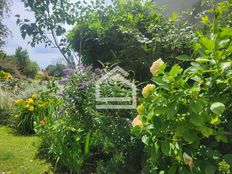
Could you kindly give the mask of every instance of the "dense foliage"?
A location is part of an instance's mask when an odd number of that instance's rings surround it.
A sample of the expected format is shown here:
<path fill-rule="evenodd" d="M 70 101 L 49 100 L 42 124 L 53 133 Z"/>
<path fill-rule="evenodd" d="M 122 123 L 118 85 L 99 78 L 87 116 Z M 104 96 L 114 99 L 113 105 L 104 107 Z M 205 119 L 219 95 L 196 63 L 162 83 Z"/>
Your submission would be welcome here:
<path fill-rule="evenodd" d="M 221 14 L 225 9 L 220 8 L 222 5 L 227 8 L 232 6 L 224 6 L 224 2 L 217 5 L 213 11 L 209 10 L 214 17 L 211 22 L 207 16 L 203 17 L 202 20 L 208 19 L 208 25 L 209 31 L 203 33 L 199 32 L 197 41 L 194 45 L 194 49 L 199 55 L 198 59 L 193 60 L 190 67 L 184 70 L 177 64 L 170 69 L 166 69 L 166 64 L 161 60 L 154 62 L 150 70 L 153 75 L 152 80 L 154 84 L 150 84 L 145 87 L 142 92 L 143 96 L 142 103 L 138 108 L 139 115 L 134 121 L 134 131 L 142 135 L 142 140 L 145 144 L 149 156 L 149 160 L 143 171 L 145 173 L 203 173 L 207 174 L 216 173 L 231 173 L 232 159 L 231 149 L 232 137 L 232 128 L 231 130 L 232 121 L 230 117 L 231 113 L 231 109 L 232 81 L 231 77 L 232 73 L 232 28 L 222 27 L 218 24 L 218 19 L 222 18 Z"/>
<path fill-rule="evenodd" d="M 71 76 L 68 82 L 66 82 L 64 90 L 61 94 L 64 100 L 62 109 L 58 112 L 53 112 L 52 117 L 46 115 L 46 119 L 37 120 L 37 124 L 40 129 L 36 128 L 37 132 L 43 139 L 43 144 L 42 149 L 48 157 L 56 163 L 57 168 L 63 169 L 67 169 L 73 172 L 89 173 L 93 172 L 100 173 L 137 173 L 140 169 L 142 146 L 135 137 L 130 135 L 132 112 L 120 110 L 112 110 L 106 111 L 96 110 L 95 91 L 95 85 L 94 83 L 98 75 L 94 73 L 88 68 L 77 71 Z M 118 84 L 114 84 L 115 88 L 115 94 L 120 93 L 125 94 L 125 90 L 119 88 Z M 53 93 L 49 93 L 49 97 Z M 96 73 L 100 72 L 98 69 Z M 50 122 L 46 120 L 52 120 Z"/>
<path fill-rule="evenodd" d="M 123 68 L 133 71 L 133 75 L 137 80 L 142 81 L 148 80 L 150 76 L 148 68 L 154 59 L 158 59 L 160 57 L 164 57 L 168 62 L 171 65 L 177 62 L 176 55 L 185 54 L 191 55 L 193 51 L 191 46 L 193 41 L 194 35 L 193 28 L 186 22 L 184 18 L 175 13 L 169 18 L 164 17 L 156 5 L 149 0 L 143 1 L 137 0 L 121 1 L 115 0 L 112 5 L 106 5 L 104 1 L 97 1 L 83 8 L 82 15 L 76 20 L 77 24 L 69 34 L 68 37 L 73 47 L 79 54 L 83 63 L 92 65 L 97 68 L 101 66 L 100 62 L 105 63 L 118 63 Z"/>
<path fill-rule="evenodd" d="M 37 63 L 30 60 L 27 50 L 22 50 L 22 48 L 20 47 L 16 49 L 15 56 L 17 64 L 18 64 L 21 71 L 24 75 L 30 78 L 34 78 L 36 75 L 39 68 L 38 64 Z"/>
<path fill-rule="evenodd" d="M 231 19 L 232 1 L 228 0 L 218 3 L 206 0 L 206 8 L 198 14 L 201 19 L 197 28 L 191 26 L 175 13 L 167 19 L 161 14 L 160 10 L 151 1 L 127 0 L 114 0 L 111 5 L 101 1 L 87 3 L 78 1 L 74 4 L 67 1 L 45 0 L 47 1 L 24 0 L 24 4 L 35 13 L 35 21 L 31 21 L 18 19 L 18 23 L 21 27 L 23 37 L 32 36 L 32 46 L 44 42 L 48 45 L 52 44 L 60 50 L 68 63 L 72 64 L 74 60 L 69 49 L 70 44 L 78 53 L 83 64 L 92 64 L 92 66 L 86 66 L 81 64 L 69 66 L 59 64 L 47 66 L 48 75 L 59 77 L 64 76 L 61 81 L 49 79 L 46 71 L 40 71 L 36 78 L 25 81 L 14 77 L 24 75 L 28 77 L 35 77 L 36 67 L 29 59 L 27 51 L 17 48 L 15 56 L 0 55 L 0 123 L 2 119 L 2 111 L 12 113 L 12 122 L 20 133 L 36 133 L 41 139 L 42 145 L 39 154 L 54 163 L 54 170 L 62 173 L 131 174 L 191 174 L 230 174 L 232 169 L 232 155 L 231 151 L 232 137 L 232 99 L 232 36 Z M 138 98 L 137 117 L 134 110 L 96 109 L 96 83 L 110 68 L 108 63 L 114 63 L 118 64 L 128 71 L 132 70 L 132 77 L 141 82 L 151 78 L 150 82 L 142 89 L 142 97 Z M 126 88 L 123 83 L 115 82 L 116 75 L 110 80 L 105 80 L 100 89 L 101 95 L 109 97 L 131 97 L 131 91 Z M 69 32 L 68 39 L 62 38 L 60 43 L 56 39 L 67 32 L 63 27 L 64 22 L 71 25 L 75 23 L 75 27 Z M 52 33 L 53 41 L 47 35 L 47 30 Z M 102 69 L 97 68 L 99 64 L 107 66 Z"/>
<path fill-rule="evenodd" d="M 20 27 L 21 34 L 23 38 L 29 35 L 32 39 L 30 42 L 31 46 L 35 47 L 37 45 L 41 43 L 45 43 L 45 46 L 49 46 L 57 48 L 63 56 L 64 59 L 68 64 L 73 66 L 75 56 L 73 55 L 66 38 L 62 37 L 66 32 L 64 25 L 73 25 L 75 21 L 74 20 L 77 16 L 77 12 L 80 5 L 80 1 L 72 2 L 68 0 L 64 0 L 60 1 L 54 0 L 39 1 L 35 0 L 23 0 L 26 9 L 30 10 L 33 14 L 36 20 L 22 19 L 20 18 L 20 14 L 16 15 L 17 19 L 17 23 Z"/>
<path fill-rule="evenodd" d="M 66 65 L 59 63 L 52 65 L 48 65 L 46 68 L 46 70 L 49 76 L 59 77 L 63 77 L 65 74 Z"/>

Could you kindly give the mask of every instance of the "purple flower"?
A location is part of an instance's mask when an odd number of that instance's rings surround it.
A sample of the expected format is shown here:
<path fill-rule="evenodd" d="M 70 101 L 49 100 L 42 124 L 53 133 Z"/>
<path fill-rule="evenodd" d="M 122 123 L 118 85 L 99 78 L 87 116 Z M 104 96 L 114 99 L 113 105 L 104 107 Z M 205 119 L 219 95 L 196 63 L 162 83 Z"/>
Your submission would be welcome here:
<path fill-rule="evenodd" d="M 80 70 L 84 68 L 84 65 L 82 64 L 77 64 L 77 69 L 78 69 Z"/>
<path fill-rule="evenodd" d="M 83 83 L 79 83 L 81 84 L 76 88 L 79 89 L 83 89 L 87 87 L 87 84 L 82 82 Z"/>
<path fill-rule="evenodd" d="M 74 72 L 74 70 L 70 68 L 68 68 L 64 70 L 65 76 L 66 77 L 70 77 Z"/>
<path fill-rule="evenodd" d="M 65 77 L 59 82 L 62 84 L 66 83 L 69 79 L 69 77 Z"/>
<path fill-rule="evenodd" d="M 99 68 L 96 68 L 95 71 L 96 74 L 98 75 L 102 74 L 103 70 Z"/>

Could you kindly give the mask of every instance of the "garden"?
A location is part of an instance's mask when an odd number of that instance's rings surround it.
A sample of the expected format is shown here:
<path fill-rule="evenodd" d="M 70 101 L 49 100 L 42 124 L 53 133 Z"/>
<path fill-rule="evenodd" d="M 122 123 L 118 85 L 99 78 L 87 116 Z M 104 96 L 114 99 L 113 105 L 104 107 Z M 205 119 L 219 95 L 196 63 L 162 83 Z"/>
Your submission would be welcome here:
<path fill-rule="evenodd" d="M 58 49 L 65 63 L 59 63 L 48 65 L 46 69 L 42 69 L 37 63 L 31 59 L 27 50 L 20 47 L 16 48 L 14 55 L 9 55 L 0 48 L 0 174 L 184 174 L 232 174 L 232 0 L 219 1 L 209 0 L 203 0 L 193 8 L 178 12 L 174 12 L 170 15 L 165 15 L 165 8 L 161 7 L 151 0 L 114 0 L 108 1 L 102 0 L 90 1 L 50 0 L 41 1 L 37 0 L 22 0 L 25 8 L 33 14 L 34 20 L 27 19 L 19 14 L 15 15 L 22 38 L 30 38 L 30 46 L 35 47 L 41 44 Z M 137 104 L 133 109 L 129 108 L 97 108 L 99 101 L 96 96 L 99 91 L 103 97 L 102 106 L 119 105 L 121 100 L 113 100 L 109 98 L 130 98 L 134 93 L 126 85 L 129 81 L 132 86 L 136 86 L 136 96 L 133 96 Z M 2 21 L 9 12 L 10 6 L 7 0 L 0 2 L 1 12 L 0 47 L 3 48 L 9 31 Z M 105 78 L 114 71 L 115 67 L 123 71 L 109 79 Z M 104 83 L 97 92 L 96 84 L 103 79 Z M 119 81 L 125 70 L 127 75 L 126 79 Z M 127 100 L 120 103 L 127 106 L 131 102 Z M 73 26 L 67 29 L 66 25 Z"/>

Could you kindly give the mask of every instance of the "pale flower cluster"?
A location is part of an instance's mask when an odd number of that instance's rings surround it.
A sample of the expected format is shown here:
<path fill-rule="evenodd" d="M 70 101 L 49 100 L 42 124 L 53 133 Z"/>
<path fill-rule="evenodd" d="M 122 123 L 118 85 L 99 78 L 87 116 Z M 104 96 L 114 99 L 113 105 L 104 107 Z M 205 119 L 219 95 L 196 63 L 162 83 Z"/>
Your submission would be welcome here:
<path fill-rule="evenodd" d="M 149 84 L 147 85 L 143 88 L 142 93 L 143 97 L 146 98 L 152 93 L 153 89 L 155 89 L 156 86 L 153 84 Z"/>
<path fill-rule="evenodd" d="M 157 60 L 158 61 L 153 62 L 152 66 L 150 67 L 150 71 L 153 76 L 155 76 L 159 70 L 160 66 L 164 64 L 164 63 L 161 58 Z"/>
<path fill-rule="evenodd" d="M 142 122 L 142 118 L 139 114 L 136 118 L 135 117 L 132 123 L 132 125 L 133 127 L 138 126 L 141 128 L 143 128 L 144 127 Z"/>

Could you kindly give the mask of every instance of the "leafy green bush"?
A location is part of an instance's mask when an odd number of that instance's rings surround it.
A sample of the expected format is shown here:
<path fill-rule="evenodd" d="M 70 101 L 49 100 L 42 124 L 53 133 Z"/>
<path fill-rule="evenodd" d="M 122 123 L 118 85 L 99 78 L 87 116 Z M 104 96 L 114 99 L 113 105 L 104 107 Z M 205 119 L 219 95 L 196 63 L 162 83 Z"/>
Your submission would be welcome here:
<path fill-rule="evenodd" d="M 66 65 L 59 63 L 58 63 L 54 65 L 50 65 L 46 67 L 46 71 L 47 71 L 49 76 L 59 77 L 63 77 L 65 74 Z"/>
<path fill-rule="evenodd" d="M 19 66 L 22 73 L 26 76 L 30 78 L 34 78 L 36 76 L 37 72 L 39 69 L 39 67 L 37 63 L 30 60 L 28 53 L 28 51 L 27 50 L 23 50 L 22 47 L 18 47 L 16 50 L 15 55 L 17 63 Z"/>
<path fill-rule="evenodd" d="M 155 61 L 150 69 L 153 76 L 152 80 L 154 84 L 150 84 L 144 88 L 142 93 L 144 97 L 138 109 L 139 116 L 135 118 L 133 131 L 141 136 L 143 143 L 145 144 L 149 159 L 143 169 L 143 173 L 186 173 L 206 174 L 217 173 L 231 173 L 230 168 L 232 165 L 231 161 L 232 127 L 231 111 L 232 81 L 231 74 L 232 76 L 232 28 L 220 27 L 217 19 L 221 16 L 217 10 L 212 14 L 216 17 L 209 24 L 210 31 L 205 35 L 199 32 L 197 41 L 194 45 L 194 49 L 199 55 L 198 59 L 193 60 L 190 67 L 184 70 L 178 65 L 174 65 L 171 69 L 167 69 L 165 63 L 161 60 Z"/>
<path fill-rule="evenodd" d="M 13 78 L 11 74 L 6 72 L 2 70 L 0 70 L 0 81 L 3 81 L 8 80 Z"/>
<path fill-rule="evenodd" d="M 102 174 L 107 173 L 136 173 L 140 170 L 141 154 L 143 147 L 130 133 L 131 125 L 131 119 L 134 112 L 121 110 L 96 110 L 95 91 L 95 82 L 97 75 L 88 70 L 78 70 L 75 74 L 71 76 L 69 80 L 66 84 L 63 92 L 64 104 L 64 110 L 58 114 L 59 118 L 54 115 L 54 118 L 52 124 L 45 124 L 39 133 L 43 139 L 43 149 L 51 160 L 56 161 L 56 166 L 62 169 L 67 169 L 72 172 L 89 173 L 93 172 Z M 126 95 L 129 93 L 123 90 L 124 89 L 118 90 L 119 86 L 116 84 L 117 89 L 114 89 L 112 94 L 116 91 Z M 103 91 L 107 91 L 104 88 Z"/>
<path fill-rule="evenodd" d="M 106 5 L 104 1 L 97 1 L 82 7 L 81 17 L 77 18 L 76 25 L 69 33 L 68 37 L 75 51 L 79 53 L 84 64 L 90 64 L 98 68 L 100 65 L 99 61 L 106 63 L 119 63 L 120 66 L 125 69 L 133 70 L 135 79 L 139 81 L 145 81 L 151 78 L 148 69 L 148 68 L 152 61 L 161 57 L 164 57 L 171 66 L 178 61 L 174 58 L 180 54 L 186 54 L 188 55 L 193 53 L 192 46 L 194 36 L 193 27 L 186 23 L 183 17 L 181 17 L 175 14 L 168 19 L 165 18 L 160 11 L 151 0 L 147 0 L 143 1 L 139 0 L 131 0 L 125 1 L 113 0 L 111 5 Z"/>
<path fill-rule="evenodd" d="M 20 71 L 19 70 L 19 66 L 17 64 L 16 60 L 14 56 L 9 56 L 4 53 L 0 52 L 0 70 L 2 70 L 9 73 L 14 77 L 19 78 L 23 78 L 23 77 Z"/>
<path fill-rule="evenodd" d="M 46 90 L 42 91 L 37 89 L 38 91 L 29 97 L 25 99 L 19 99 L 15 100 L 15 105 L 14 109 L 12 113 L 12 121 L 17 129 L 22 133 L 33 133 L 35 129 L 38 131 L 39 127 L 38 125 L 44 125 L 46 120 L 46 123 L 49 119 L 50 121 L 51 116 L 56 109 L 59 105 L 59 98 L 56 98 L 56 96 L 52 96 L 52 90 L 56 90 L 54 87 L 54 89 L 50 86 L 54 86 L 53 83 L 47 85 L 49 86 L 49 90 Z M 36 125 L 34 124 L 37 123 Z"/>

